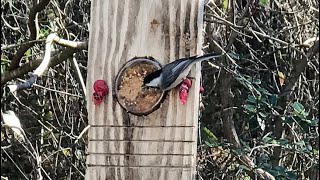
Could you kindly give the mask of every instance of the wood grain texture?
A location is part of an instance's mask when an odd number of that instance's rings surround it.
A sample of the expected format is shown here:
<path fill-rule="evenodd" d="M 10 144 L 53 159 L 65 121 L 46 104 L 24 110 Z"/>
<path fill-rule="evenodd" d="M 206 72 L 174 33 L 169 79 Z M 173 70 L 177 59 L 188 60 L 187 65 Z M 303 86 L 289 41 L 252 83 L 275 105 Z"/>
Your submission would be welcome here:
<path fill-rule="evenodd" d="M 92 101 L 93 83 L 100 78 L 106 81 L 111 90 L 113 85 L 115 76 L 123 64 L 134 57 L 152 56 L 161 63 L 165 64 L 180 58 L 201 54 L 202 36 L 202 22 L 203 4 L 202 0 L 186 0 L 182 1 L 174 0 L 121 0 L 117 1 L 99 0 L 93 0 L 91 6 L 91 13 L 88 70 L 87 79 L 88 105 L 87 105 L 90 128 L 88 134 L 89 140 L 88 149 L 86 179 L 91 180 L 99 179 L 118 180 L 155 180 L 194 179 L 196 170 L 196 154 L 198 121 L 200 65 L 196 65 L 192 70 L 191 74 L 195 79 L 186 105 L 181 105 L 177 91 L 171 91 L 160 108 L 148 116 L 140 117 L 129 114 L 121 108 L 110 92 L 104 104 L 96 107 Z"/>

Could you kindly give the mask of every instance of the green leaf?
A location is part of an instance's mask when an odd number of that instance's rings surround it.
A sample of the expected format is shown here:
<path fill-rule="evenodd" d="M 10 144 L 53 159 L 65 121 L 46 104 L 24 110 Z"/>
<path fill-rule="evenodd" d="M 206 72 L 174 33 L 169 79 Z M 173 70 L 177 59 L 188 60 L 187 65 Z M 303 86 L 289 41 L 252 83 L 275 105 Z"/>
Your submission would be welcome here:
<path fill-rule="evenodd" d="M 272 106 L 276 106 L 277 105 L 278 95 L 276 94 L 271 94 L 271 96 L 269 98 L 270 103 Z"/>
<path fill-rule="evenodd" d="M 258 159 L 259 165 L 257 165 L 264 169 L 271 169 L 272 167 L 272 165 L 270 163 L 270 159 L 268 155 L 266 154 L 262 154 Z"/>
<path fill-rule="evenodd" d="M 30 48 L 25 52 L 25 56 L 30 56 L 31 54 L 31 49 Z"/>
<path fill-rule="evenodd" d="M 254 112 L 255 114 L 256 110 L 256 106 L 254 105 L 247 104 L 243 106 L 244 108 L 245 109 L 250 112 Z"/>
<path fill-rule="evenodd" d="M 269 91 L 264 88 L 257 88 L 258 91 L 262 94 L 271 96 L 272 95 Z"/>
<path fill-rule="evenodd" d="M 261 102 L 269 107 L 271 105 L 266 101 L 268 100 L 264 97 L 263 96 L 260 100 Z"/>
<path fill-rule="evenodd" d="M 1 74 L 5 73 L 7 71 L 7 67 L 10 62 L 8 59 L 8 58 L 5 54 L 1 54 Z"/>
<path fill-rule="evenodd" d="M 259 115 L 264 118 L 268 117 L 267 116 L 265 113 L 261 112 L 259 112 Z"/>
<path fill-rule="evenodd" d="M 204 127 L 203 130 L 210 139 L 214 141 L 218 142 L 218 138 L 206 127 Z"/>
<path fill-rule="evenodd" d="M 254 79 L 253 77 L 252 83 L 257 85 L 261 84 L 261 80 L 259 79 Z"/>
<path fill-rule="evenodd" d="M 245 78 L 241 76 L 238 76 L 234 78 L 236 79 L 236 80 L 245 87 L 249 89 L 250 90 L 254 89 L 253 88 L 253 87 L 250 82 L 248 82 Z"/>
<path fill-rule="evenodd" d="M 263 142 L 267 144 L 273 141 L 274 139 L 271 137 L 265 136 L 267 137 L 263 137 L 262 140 Z"/>
<path fill-rule="evenodd" d="M 298 179 L 297 175 L 295 174 L 291 171 L 287 171 L 287 178 L 290 180 L 294 180 Z"/>
<path fill-rule="evenodd" d="M 40 29 L 39 38 L 43 38 L 47 37 L 50 33 L 50 29 Z"/>
<path fill-rule="evenodd" d="M 5 66 L 1 64 L 1 74 L 2 74 L 6 71 L 6 67 Z"/>
<path fill-rule="evenodd" d="M 5 54 L 1 54 L 1 62 L 8 62 L 8 58 Z"/>
<path fill-rule="evenodd" d="M 223 9 L 226 10 L 228 9 L 228 6 L 229 0 L 223 0 Z"/>
<path fill-rule="evenodd" d="M 265 162 L 267 163 L 262 163 L 262 167 L 265 169 L 271 169 L 272 168 L 272 164 L 270 163 Z"/>
<path fill-rule="evenodd" d="M 240 54 L 232 53 L 226 53 L 232 58 L 238 60 L 240 60 Z"/>
<path fill-rule="evenodd" d="M 307 147 L 308 151 L 310 151 L 310 153 L 313 149 L 312 146 L 308 144 L 306 147 Z"/>
<path fill-rule="evenodd" d="M 319 119 L 315 118 L 313 118 L 309 121 L 311 121 L 311 125 L 314 126 L 318 126 Z"/>
<path fill-rule="evenodd" d="M 70 150 L 71 149 L 63 149 L 62 151 L 65 156 L 70 156 L 71 155 Z"/>
<path fill-rule="evenodd" d="M 217 144 L 214 143 L 211 143 L 207 141 L 205 141 L 205 144 L 209 147 L 213 147 Z"/>
<path fill-rule="evenodd" d="M 257 101 L 255 97 L 251 95 L 249 95 L 247 99 L 248 102 L 255 104 L 257 103 Z"/>
<path fill-rule="evenodd" d="M 309 112 L 303 111 L 302 111 L 301 115 L 305 117 L 309 115 Z"/>
<path fill-rule="evenodd" d="M 295 122 L 293 116 L 287 116 L 289 117 L 285 117 L 285 122 L 290 123 L 288 124 L 293 124 L 291 123 Z"/>
<path fill-rule="evenodd" d="M 283 173 L 287 170 L 282 166 L 277 166 L 276 165 L 275 170 L 282 172 Z"/>
<path fill-rule="evenodd" d="M 299 141 L 295 143 L 296 145 L 300 146 L 304 146 L 305 144 L 306 143 L 302 140 L 303 141 Z"/>
<path fill-rule="evenodd" d="M 279 144 L 283 146 L 284 145 L 286 145 L 290 142 L 286 139 L 280 139 L 278 140 Z"/>
<path fill-rule="evenodd" d="M 294 102 L 292 105 L 293 109 L 294 107 L 295 113 L 296 111 L 299 115 L 300 114 L 304 111 L 304 107 L 301 103 L 297 102 Z"/>
<path fill-rule="evenodd" d="M 231 150 L 235 155 L 240 156 L 244 154 L 242 150 L 238 148 L 239 149 L 231 149 Z"/>
<path fill-rule="evenodd" d="M 24 55 L 26 56 L 25 61 L 26 59 L 26 63 L 28 63 L 30 61 L 29 58 L 31 55 L 31 49 L 29 48 L 25 53 Z"/>
<path fill-rule="evenodd" d="M 3 132 L 1 130 L 1 142 L 5 140 L 5 136 Z"/>
<path fill-rule="evenodd" d="M 268 4 L 268 0 L 260 0 L 261 5 L 266 6 Z"/>
<path fill-rule="evenodd" d="M 308 125 L 311 125 L 312 121 L 307 119 L 306 119 L 302 121 L 306 122 Z"/>
<path fill-rule="evenodd" d="M 252 84 L 256 84 L 257 85 L 261 84 L 261 80 L 253 77 L 252 76 L 244 75 L 246 77 L 246 81 Z"/>

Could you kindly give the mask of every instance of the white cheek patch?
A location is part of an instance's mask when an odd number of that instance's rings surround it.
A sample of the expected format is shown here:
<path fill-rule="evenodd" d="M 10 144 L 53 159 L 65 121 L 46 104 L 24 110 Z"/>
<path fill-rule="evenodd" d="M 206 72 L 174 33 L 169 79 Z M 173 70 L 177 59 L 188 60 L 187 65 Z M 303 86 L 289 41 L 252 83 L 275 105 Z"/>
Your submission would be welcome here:
<path fill-rule="evenodd" d="M 157 78 L 155 79 L 150 82 L 146 84 L 146 86 L 157 87 L 159 87 L 160 83 L 160 78 Z"/>

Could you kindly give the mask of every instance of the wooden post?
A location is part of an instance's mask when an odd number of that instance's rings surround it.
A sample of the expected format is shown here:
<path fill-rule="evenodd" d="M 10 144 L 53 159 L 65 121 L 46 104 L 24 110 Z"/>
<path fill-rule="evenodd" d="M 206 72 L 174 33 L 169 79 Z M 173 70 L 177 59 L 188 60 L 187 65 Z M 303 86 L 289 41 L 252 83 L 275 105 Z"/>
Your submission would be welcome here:
<path fill-rule="evenodd" d="M 86 179 L 91 180 L 99 179 L 108 180 L 148 180 L 195 179 L 196 167 L 197 138 L 200 76 L 200 67 L 199 63 L 192 70 L 191 75 L 197 78 L 193 82 L 186 106 L 182 105 L 178 98 L 178 93 L 175 89 L 170 92 L 160 109 L 147 116 L 139 117 L 129 114 L 122 109 L 110 91 L 105 103 L 96 107 L 92 101 L 93 83 L 100 78 L 106 81 L 111 90 L 116 74 L 123 64 L 135 56 L 151 56 L 165 64 L 176 59 L 200 54 L 202 42 L 203 12 L 203 0 L 118 0 L 114 1 L 108 0 L 92 0 L 91 15 L 87 82 L 88 102 L 87 106 L 90 128 L 88 134 L 89 142 L 88 149 Z"/>

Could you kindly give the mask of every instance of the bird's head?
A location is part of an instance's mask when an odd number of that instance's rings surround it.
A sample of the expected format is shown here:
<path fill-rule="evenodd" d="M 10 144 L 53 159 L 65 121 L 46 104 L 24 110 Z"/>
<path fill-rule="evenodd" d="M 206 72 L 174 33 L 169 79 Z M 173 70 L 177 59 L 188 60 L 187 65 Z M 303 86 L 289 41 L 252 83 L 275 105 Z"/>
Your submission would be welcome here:
<path fill-rule="evenodd" d="M 162 69 L 160 69 L 147 75 L 144 79 L 142 87 L 159 87 L 161 78 Z"/>

